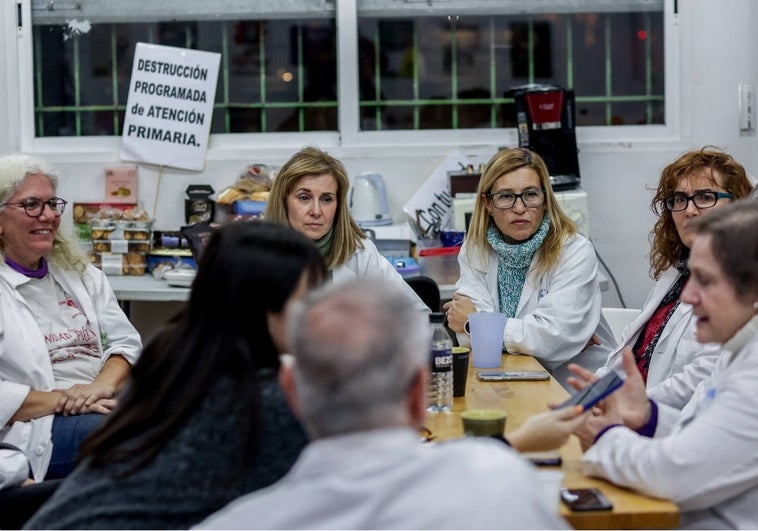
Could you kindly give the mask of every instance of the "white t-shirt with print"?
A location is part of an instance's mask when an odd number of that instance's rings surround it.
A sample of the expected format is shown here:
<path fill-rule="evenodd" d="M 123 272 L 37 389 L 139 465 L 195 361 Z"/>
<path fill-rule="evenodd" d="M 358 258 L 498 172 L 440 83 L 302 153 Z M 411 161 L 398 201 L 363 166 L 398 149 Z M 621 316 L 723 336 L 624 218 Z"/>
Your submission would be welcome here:
<path fill-rule="evenodd" d="M 32 279 L 18 288 L 34 315 L 37 323 L 44 336 L 49 353 L 57 388 L 65 389 L 75 384 L 91 383 L 97 376 L 101 369 L 102 349 L 94 327 L 87 319 L 77 304 L 49 274 L 41 279 Z"/>

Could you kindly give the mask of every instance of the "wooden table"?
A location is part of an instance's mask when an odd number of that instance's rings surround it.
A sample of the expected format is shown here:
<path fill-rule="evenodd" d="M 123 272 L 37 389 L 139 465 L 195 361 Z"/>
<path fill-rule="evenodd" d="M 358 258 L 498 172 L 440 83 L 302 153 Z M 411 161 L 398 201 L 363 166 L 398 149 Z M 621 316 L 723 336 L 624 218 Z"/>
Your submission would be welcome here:
<path fill-rule="evenodd" d="M 560 470 L 565 473 L 563 485 L 569 487 L 597 487 L 613 503 L 613 511 L 573 512 L 561 503 L 561 514 L 577 529 L 607 529 L 676 528 L 679 522 L 678 508 L 672 502 L 648 497 L 614 485 L 601 479 L 587 477 L 582 473 L 580 460 L 582 454 L 578 439 L 573 436 L 560 450 L 563 463 Z M 458 438 L 463 436 L 460 413 L 469 408 L 499 408 L 507 411 L 506 434 L 519 426 L 532 414 L 547 410 L 547 403 L 558 403 L 567 397 L 568 393 L 552 378 L 548 381 L 498 382 L 480 382 L 476 377 L 476 370 L 470 362 L 465 396 L 455 398 L 452 413 L 429 413 L 426 425 L 438 439 Z M 532 356 L 504 355 L 501 368 L 508 370 L 537 370 L 543 368 Z"/>

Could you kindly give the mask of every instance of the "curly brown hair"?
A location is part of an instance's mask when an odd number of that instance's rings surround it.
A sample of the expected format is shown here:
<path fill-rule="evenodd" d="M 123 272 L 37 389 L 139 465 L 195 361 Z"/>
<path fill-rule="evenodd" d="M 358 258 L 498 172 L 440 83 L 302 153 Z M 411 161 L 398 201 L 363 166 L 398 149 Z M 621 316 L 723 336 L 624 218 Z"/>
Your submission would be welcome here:
<path fill-rule="evenodd" d="M 748 196 L 752 189 L 752 185 L 743 166 L 731 156 L 719 148 L 705 145 L 702 149 L 687 151 L 675 161 L 665 167 L 651 203 L 651 209 L 658 218 L 650 235 L 651 243 L 650 264 L 652 277 L 657 280 L 666 269 L 675 265 L 684 255 L 687 249 L 679 236 L 671 212 L 665 208 L 664 201 L 674 193 L 682 180 L 704 169 L 708 171 L 708 177 L 714 186 L 721 188 L 738 199 Z"/>

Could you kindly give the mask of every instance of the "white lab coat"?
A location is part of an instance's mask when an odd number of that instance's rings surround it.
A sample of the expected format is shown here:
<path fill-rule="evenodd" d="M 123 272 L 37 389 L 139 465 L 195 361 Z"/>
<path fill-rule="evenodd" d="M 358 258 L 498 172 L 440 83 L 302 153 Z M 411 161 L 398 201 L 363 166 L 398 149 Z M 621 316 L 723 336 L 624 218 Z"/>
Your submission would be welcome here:
<path fill-rule="evenodd" d="M 719 360 L 711 377 L 701 382 L 690 401 L 681 412 L 675 425 L 670 429 L 661 425 L 665 420 L 660 417 L 654 439 L 645 438 L 622 426 L 610 428 L 583 456 L 583 470 L 588 475 L 602 477 L 620 485 L 633 488 L 649 495 L 674 500 L 682 511 L 682 527 L 719 529 L 730 528 L 755 528 L 758 520 L 758 392 L 758 316 L 754 318 L 724 346 L 725 353 Z"/>
<path fill-rule="evenodd" d="M 359 249 L 344 263 L 332 271 L 332 279 L 335 284 L 344 283 L 357 278 L 372 278 L 381 280 L 398 287 L 414 302 L 414 306 L 421 311 L 430 312 L 429 308 L 419 297 L 390 262 L 387 258 L 380 254 L 375 244 L 369 239 L 362 239 L 364 249 Z"/>
<path fill-rule="evenodd" d="M 0 490 L 8 487 L 21 485 L 29 476 L 29 463 L 24 454 L 19 450 L 8 448 L 0 448 Z"/>
<path fill-rule="evenodd" d="M 8 423 L 21 406 L 30 390 L 50 391 L 56 388 L 50 357 L 43 336 L 30 309 L 16 288 L 29 279 L 8 266 L 0 257 L 0 427 L 0 441 L 15 445 L 22 450 L 30 462 L 34 479 L 40 482 L 46 474 L 52 452 L 51 433 L 53 414 L 22 422 Z M 74 271 L 61 270 L 50 263 L 49 272 L 65 291 L 73 297 L 91 324 L 98 338 L 107 337 L 107 346 L 101 345 L 101 364 L 113 353 L 121 354 L 133 365 L 139 356 L 142 346 L 140 336 L 124 314 L 105 275 L 93 266 L 88 266 L 82 278 Z"/>
<path fill-rule="evenodd" d="M 701 356 L 709 358 L 690 369 L 689 377 L 695 385 L 703 378 L 707 377 L 710 369 L 722 351 L 720 345 L 713 343 L 703 344 L 698 342 L 695 336 L 696 317 L 692 314 L 692 306 L 681 301 L 661 333 L 651 358 L 646 386 L 649 391 L 665 380 L 682 371 L 685 366 Z M 644 327 L 679 276 L 678 270 L 672 267 L 664 271 L 648 295 L 640 313 L 623 331 L 621 344 L 612 351 L 605 363 L 605 367 L 621 372 L 621 352 L 624 347 L 633 347 Z M 684 402 L 688 401 L 694 386 L 684 395 Z"/>
<path fill-rule="evenodd" d="M 387 428 L 318 439 L 308 445 L 288 474 L 272 486 L 240 498 L 199 524 L 196 528 L 219 529 L 563 529 L 568 527 L 544 498 L 533 467 L 505 445 L 497 441 L 473 437 L 428 445 L 419 443 L 417 432 L 408 428 Z"/>
<path fill-rule="evenodd" d="M 504 332 L 504 345 L 508 353 L 529 354 L 537 358 L 560 383 L 565 386 L 565 379 L 571 374 L 565 366 L 570 362 L 575 362 L 590 370 L 595 370 L 603 364 L 616 344 L 613 334 L 601 314 L 601 293 L 599 285 L 597 260 L 592 244 L 582 235 L 576 234 L 567 241 L 556 267 L 539 278 L 533 273 L 539 251 L 534 255 L 520 298 L 515 317 L 507 320 Z M 488 245 L 486 259 L 483 264 L 475 255 L 470 262 L 465 241 L 459 255 L 460 277 L 456 285 L 456 292 L 472 299 L 477 311 L 500 312 L 498 290 L 498 256 Z M 470 337 L 466 334 L 456 334 L 461 345 L 470 346 Z M 601 345 L 586 346 L 594 332 L 600 337 Z"/>

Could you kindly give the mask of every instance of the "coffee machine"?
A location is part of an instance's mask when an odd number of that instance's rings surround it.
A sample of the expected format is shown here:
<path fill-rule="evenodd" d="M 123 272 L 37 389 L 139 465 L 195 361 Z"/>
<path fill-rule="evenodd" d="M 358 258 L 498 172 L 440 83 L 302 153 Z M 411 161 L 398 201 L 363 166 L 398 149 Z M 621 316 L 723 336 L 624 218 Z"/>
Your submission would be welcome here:
<path fill-rule="evenodd" d="M 557 191 L 578 188 L 580 179 L 575 128 L 575 99 L 573 90 L 563 88 L 553 85 L 528 84 L 511 88 L 506 94 L 514 98 L 518 130 L 519 146 L 537 152 L 543 159 L 547 167 L 553 189 Z"/>

